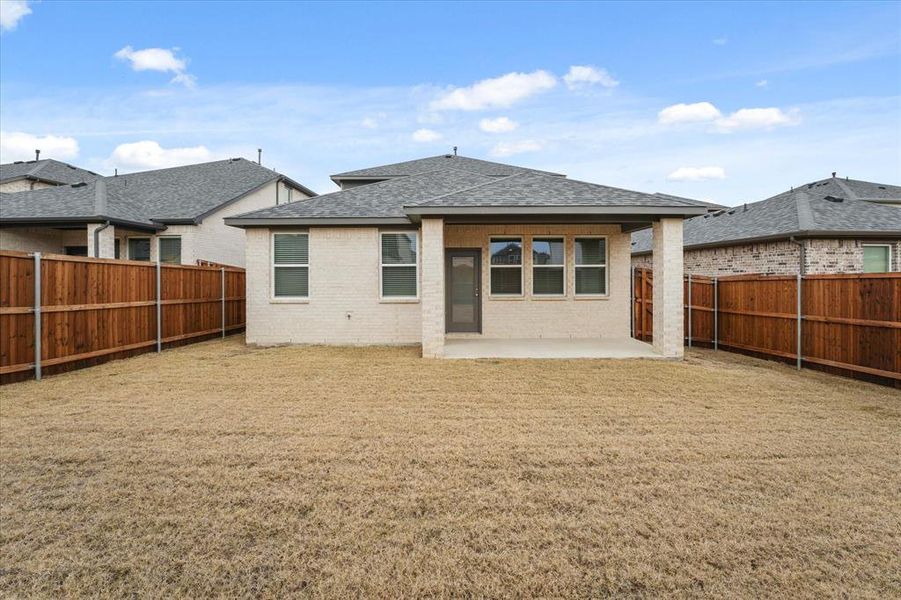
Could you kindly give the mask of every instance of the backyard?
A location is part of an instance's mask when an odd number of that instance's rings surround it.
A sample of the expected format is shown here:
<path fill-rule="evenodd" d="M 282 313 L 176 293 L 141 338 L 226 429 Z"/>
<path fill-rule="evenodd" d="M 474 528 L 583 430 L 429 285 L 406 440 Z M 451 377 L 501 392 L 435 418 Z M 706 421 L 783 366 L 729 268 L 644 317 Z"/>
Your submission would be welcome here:
<path fill-rule="evenodd" d="M 684 361 L 422 361 L 414 348 L 250 348 L 237 336 L 1 388 L 0 417 L 0 595 L 6 597 L 75 595 L 272 597 L 294 595 L 342 597 L 455 596 L 826 596 L 883 597 L 901 595 L 901 508 L 901 391 L 726 353 L 693 349 Z"/>

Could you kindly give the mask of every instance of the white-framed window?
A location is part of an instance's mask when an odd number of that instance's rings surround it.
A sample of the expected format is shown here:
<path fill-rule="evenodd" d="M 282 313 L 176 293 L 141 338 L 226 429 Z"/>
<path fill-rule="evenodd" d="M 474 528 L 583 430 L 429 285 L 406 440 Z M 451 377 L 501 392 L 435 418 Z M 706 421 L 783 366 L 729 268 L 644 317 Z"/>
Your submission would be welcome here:
<path fill-rule="evenodd" d="M 533 237 L 531 241 L 532 261 L 532 294 L 536 296 L 563 296 L 566 292 L 566 282 L 565 266 L 566 262 L 565 249 L 565 237 Z"/>
<path fill-rule="evenodd" d="M 523 296 L 523 245 L 521 237 L 498 237 L 490 237 L 490 286 L 489 290 L 491 296 Z"/>
<path fill-rule="evenodd" d="M 404 300 L 418 299 L 418 233 L 414 231 L 385 231 L 380 233 L 380 295 L 381 299 Z"/>
<path fill-rule="evenodd" d="M 583 236 L 574 238 L 575 266 L 575 296 L 606 296 L 608 292 L 608 277 L 607 240 L 606 236 Z"/>
<path fill-rule="evenodd" d="M 163 263 L 181 264 L 182 260 L 182 241 L 180 236 L 162 236 L 158 238 L 158 253 L 159 261 Z"/>
<path fill-rule="evenodd" d="M 142 261 L 151 261 L 151 237 L 130 237 L 127 239 L 128 257 L 129 260 Z"/>
<path fill-rule="evenodd" d="M 278 299 L 309 299 L 309 235 L 305 232 L 286 232 L 271 234 L 272 244 L 271 254 L 272 258 L 272 297 Z"/>
<path fill-rule="evenodd" d="M 866 273 L 879 273 L 892 271 L 892 248 L 890 244 L 863 244 L 863 271 Z"/>

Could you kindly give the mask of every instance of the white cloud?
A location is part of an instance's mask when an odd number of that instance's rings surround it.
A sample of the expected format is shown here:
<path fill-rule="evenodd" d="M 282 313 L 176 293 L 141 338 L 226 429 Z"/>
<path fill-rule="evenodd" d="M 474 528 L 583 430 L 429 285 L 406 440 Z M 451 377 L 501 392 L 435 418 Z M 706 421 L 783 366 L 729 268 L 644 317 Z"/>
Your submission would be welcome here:
<path fill-rule="evenodd" d="M 770 129 L 775 127 L 798 124 L 797 113 L 786 113 L 778 108 L 745 108 L 737 111 L 728 116 L 717 120 L 715 125 L 720 131 L 729 132 L 738 130 L 757 129 Z"/>
<path fill-rule="evenodd" d="M 412 139 L 417 142 L 432 142 L 440 140 L 443 137 L 440 133 L 429 129 L 423 128 L 415 131 L 412 135 Z"/>
<path fill-rule="evenodd" d="M 725 171 L 722 167 L 714 166 L 705 166 L 703 167 L 681 167 L 667 175 L 667 180 L 683 182 L 687 181 L 694 182 L 710 180 L 721 180 L 726 178 Z"/>
<path fill-rule="evenodd" d="M 531 73 L 522 73 L 514 72 L 496 78 L 479 81 L 471 86 L 453 89 L 447 92 L 430 104 L 431 110 L 477 110 L 498 107 L 504 108 L 528 97 L 548 90 L 556 86 L 557 80 L 553 75 L 542 69 Z"/>
<path fill-rule="evenodd" d="M 519 127 L 518 123 L 504 116 L 491 119 L 485 118 L 480 121 L 479 126 L 482 131 L 489 133 L 501 133 L 513 131 Z"/>
<path fill-rule="evenodd" d="M 709 102 L 699 102 L 691 104 L 679 103 L 665 108 L 658 113 L 658 122 L 662 124 L 671 124 L 690 123 L 709 122 L 721 117 L 721 113 L 714 105 Z"/>
<path fill-rule="evenodd" d="M 196 78 L 187 72 L 187 60 L 174 55 L 180 49 L 149 48 L 135 51 L 131 46 L 126 46 L 114 54 L 117 59 L 130 61 L 133 71 L 153 71 L 173 73 L 174 76 L 170 83 L 180 83 L 188 87 L 193 87 L 196 83 Z"/>
<path fill-rule="evenodd" d="M 145 140 L 139 142 L 120 144 L 114 150 L 108 161 L 113 167 L 128 169 L 154 169 L 170 167 L 207 161 L 211 159 L 211 152 L 204 146 L 173 148 L 164 148 L 156 141 Z"/>
<path fill-rule="evenodd" d="M 527 152 L 533 152 L 541 150 L 544 146 L 541 142 L 533 140 L 524 140 L 512 142 L 499 142 L 492 148 L 491 155 L 498 157 L 504 157 Z"/>
<path fill-rule="evenodd" d="M 374 129 L 378 127 L 378 123 L 377 120 L 371 117 L 365 117 L 361 122 L 361 126 L 367 129 Z"/>
<path fill-rule="evenodd" d="M 568 73 L 564 75 L 563 79 L 569 89 L 572 90 L 598 84 L 606 88 L 612 88 L 617 86 L 620 82 L 615 79 L 604 69 L 600 69 L 593 66 L 586 65 L 584 66 L 571 66 Z"/>
<path fill-rule="evenodd" d="M 728 38 L 724 36 L 713 39 L 712 42 L 713 44 L 723 46 L 721 45 L 726 45 L 728 41 Z"/>
<path fill-rule="evenodd" d="M 768 87 L 768 80 L 764 79 L 760 80 L 755 83 L 755 86 L 760 88 L 764 88 Z"/>
<path fill-rule="evenodd" d="M 32 13 L 28 0 L 0 0 L 0 30 L 7 31 L 15 29 L 21 19 Z"/>
<path fill-rule="evenodd" d="M 77 140 L 72 137 L 56 136 L 52 135 L 38 136 L 22 132 L 0 132 L 0 162 L 10 162 L 20 160 L 34 160 L 36 148 L 40 150 L 43 158 L 52 158 L 60 160 L 69 160 L 77 157 L 79 153 L 79 146 Z"/>

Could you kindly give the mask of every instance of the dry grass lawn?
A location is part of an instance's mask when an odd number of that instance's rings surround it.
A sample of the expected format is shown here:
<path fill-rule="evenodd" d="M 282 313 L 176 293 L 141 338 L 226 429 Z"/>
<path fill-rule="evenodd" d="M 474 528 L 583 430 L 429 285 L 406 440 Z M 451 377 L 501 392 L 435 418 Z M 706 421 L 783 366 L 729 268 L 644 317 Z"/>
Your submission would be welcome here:
<path fill-rule="evenodd" d="M 4 596 L 270 597 L 527 596 L 693 596 L 888 597 L 901 595 L 901 392 L 725 353 L 694 350 L 684 363 L 644 361 L 422 361 L 414 349 L 248 348 L 236 337 L 0 388 L 0 457 L 2 464 L 0 543 L 0 593 Z"/>

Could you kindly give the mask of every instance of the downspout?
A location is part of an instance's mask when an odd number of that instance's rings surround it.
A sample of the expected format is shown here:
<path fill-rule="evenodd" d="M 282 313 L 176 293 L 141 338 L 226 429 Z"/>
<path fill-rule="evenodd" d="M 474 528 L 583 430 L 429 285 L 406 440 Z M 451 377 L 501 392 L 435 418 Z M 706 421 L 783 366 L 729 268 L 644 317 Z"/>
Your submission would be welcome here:
<path fill-rule="evenodd" d="M 102 225 L 93 231 L 93 235 L 94 251 L 93 258 L 99 258 L 100 238 L 100 233 L 111 225 L 108 220 Z"/>
<path fill-rule="evenodd" d="M 802 275 L 802 276 L 806 274 L 806 249 L 803 241 L 799 241 L 795 236 L 790 236 L 789 241 L 794 244 L 798 246 L 799 250 L 799 259 L 798 274 Z"/>
<path fill-rule="evenodd" d="M 802 241 L 797 240 L 795 236 L 790 236 L 789 241 L 799 247 L 799 265 L 796 283 L 796 309 L 797 313 L 796 322 L 796 368 L 801 371 L 802 365 L 802 323 L 803 319 L 802 310 L 802 292 L 803 278 L 805 271 L 805 247 Z"/>

